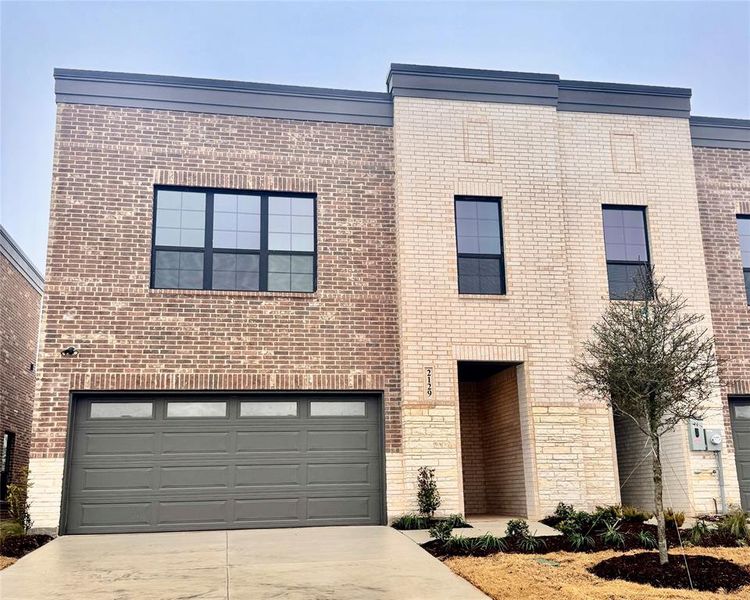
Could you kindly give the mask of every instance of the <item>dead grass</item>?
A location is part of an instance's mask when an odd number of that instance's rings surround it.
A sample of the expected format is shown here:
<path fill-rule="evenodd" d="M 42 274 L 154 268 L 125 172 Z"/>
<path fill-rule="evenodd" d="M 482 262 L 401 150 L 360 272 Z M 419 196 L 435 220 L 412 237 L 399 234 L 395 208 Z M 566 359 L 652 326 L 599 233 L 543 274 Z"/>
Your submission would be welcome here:
<path fill-rule="evenodd" d="M 609 581 L 601 579 L 587 572 L 589 566 L 618 554 L 612 551 L 591 554 L 562 552 L 543 555 L 498 554 L 486 557 L 453 557 L 445 561 L 447 566 L 495 600 L 515 598 L 524 598 L 536 600 L 729 600 L 750 599 L 750 585 L 730 594 L 653 588 L 649 586 L 622 581 Z M 730 560 L 750 568 L 750 548 L 691 548 L 685 551 L 691 554 L 702 554 Z"/>
<path fill-rule="evenodd" d="M 0 570 L 4 569 L 11 565 L 15 563 L 17 559 L 15 558 L 0 556 Z"/>

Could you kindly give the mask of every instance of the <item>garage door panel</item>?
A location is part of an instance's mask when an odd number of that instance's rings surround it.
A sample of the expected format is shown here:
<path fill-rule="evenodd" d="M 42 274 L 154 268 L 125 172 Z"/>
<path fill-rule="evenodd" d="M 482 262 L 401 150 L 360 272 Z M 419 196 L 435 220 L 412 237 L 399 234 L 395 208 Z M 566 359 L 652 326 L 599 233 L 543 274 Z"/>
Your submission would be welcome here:
<path fill-rule="evenodd" d="M 259 465 L 237 465 L 235 475 L 235 485 L 240 488 L 247 487 L 253 487 L 257 488 L 262 487 L 285 486 L 295 485 L 300 486 L 304 484 L 302 464 L 261 464 Z"/>
<path fill-rule="evenodd" d="M 156 452 L 157 434 L 153 432 L 140 433 L 133 431 L 119 431 L 117 432 L 97 432 L 80 435 L 79 440 L 79 447 L 83 448 L 83 455 L 89 457 L 114 456 L 124 456 L 151 455 Z"/>
<path fill-rule="evenodd" d="M 186 465 L 182 466 L 162 466 L 159 470 L 160 479 L 159 490 L 178 489 L 182 490 L 199 489 L 228 489 L 230 485 L 230 467 L 226 465 Z"/>
<path fill-rule="evenodd" d="M 204 453 L 212 453 L 227 454 L 230 449 L 230 435 L 227 431 L 219 432 L 210 432 L 191 431 L 187 432 L 164 433 L 162 437 L 162 452 L 167 455 L 188 455 Z"/>
<path fill-rule="evenodd" d="M 380 524 L 382 517 L 382 478 L 381 417 L 377 398 L 362 396 L 366 408 L 362 417 L 361 400 L 343 408 L 335 403 L 317 406 L 320 413 L 351 412 L 351 416 L 310 416 L 311 398 L 303 395 L 265 395 L 256 408 L 250 396 L 215 398 L 226 405 L 226 411 L 204 406 L 206 401 L 180 407 L 181 414 L 190 409 L 191 417 L 167 417 L 167 402 L 178 403 L 174 398 L 147 396 L 153 408 L 150 418 L 92 419 L 86 401 L 76 410 L 69 471 L 66 533 L 80 533 L 271 527 L 348 524 Z M 97 409 L 97 414 L 146 414 L 145 409 L 127 407 L 127 398 L 117 397 L 118 406 Z M 270 398 L 284 398 L 276 407 Z M 205 416 L 191 416 L 197 411 Z"/>
<path fill-rule="evenodd" d="M 258 525 L 263 523 L 267 524 L 285 524 L 289 526 L 298 525 L 303 519 L 302 510 L 302 499 L 298 497 L 291 497 L 281 498 L 276 497 L 272 498 L 258 498 L 234 500 L 234 517 L 236 522 L 241 523 Z"/>
<path fill-rule="evenodd" d="M 373 443 L 371 432 L 366 429 L 351 429 L 343 431 L 335 430 L 309 431 L 307 435 L 307 451 L 366 451 L 372 449 Z"/>
<path fill-rule="evenodd" d="M 83 492 L 108 492 L 135 491 L 139 490 L 149 491 L 153 485 L 154 468 L 149 466 L 137 467 L 120 467 L 112 466 L 103 468 L 85 467 L 77 469 L 71 474 L 71 488 Z"/>
<path fill-rule="evenodd" d="M 236 448 L 238 453 L 279 452 L 300 452 L 303 447 L 303 431 L 296 430 L 268 431 L 243 431 L 237 431 L 237 444 Z"/>
<path fill-rule="evenodd" d="M 147 526 L 151 524 L 152 502 L 138 502 L 98 503 L 94 502 L 78 504 L 74 514 L 78 512 L 78 527 L 122 527 Z"/>

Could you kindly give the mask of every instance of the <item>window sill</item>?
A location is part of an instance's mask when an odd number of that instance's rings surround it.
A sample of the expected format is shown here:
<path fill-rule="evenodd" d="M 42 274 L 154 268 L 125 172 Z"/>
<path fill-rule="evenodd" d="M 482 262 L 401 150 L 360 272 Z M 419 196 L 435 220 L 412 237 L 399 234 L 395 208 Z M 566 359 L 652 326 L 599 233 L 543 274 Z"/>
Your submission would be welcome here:
<path fill-rule="evenodd" d="M 218 296 L 225 297 L 260 298 L 294 298 L 312 300 L 318 298 L 318 292 L 295 292 L 273 291 L 251 291 L 229 290 L 209 290 L 175 289 L 161 289 L 149 288 L 149 295 L 154 296 L 205 296 L 214 297 Z"/>
<path fill-rule="evenodd" d="M 459 293 L 458 296 L 461 299 L 477 300 L 490 301 L 507 301 L 511 298 L 506 294 L 473 294 Z"/>

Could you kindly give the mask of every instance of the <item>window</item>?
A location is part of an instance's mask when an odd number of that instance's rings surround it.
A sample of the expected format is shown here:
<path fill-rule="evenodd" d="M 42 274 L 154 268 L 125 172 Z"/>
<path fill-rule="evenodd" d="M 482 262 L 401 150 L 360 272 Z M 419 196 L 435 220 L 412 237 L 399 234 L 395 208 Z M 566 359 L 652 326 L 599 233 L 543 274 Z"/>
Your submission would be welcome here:
<path fill-rule="evenodd" d="M 152 402 L 92 402 L 90 410 L 90 419 L 117 418 L 152 418 L 153 414 Z"/>
<path fill-rule="evenodd" d="M 750 304 L 750 215 L 737 216 L 741 253 L 744 277 L 745 288 L 748 304 Z"/>
<path fill-rule="evenodd" d="M 155 216 L 151 282 L 153 288 L 313 292 L 315 288 L 316 262 L 315 247 L 315 198 L 311 196 L 191 189 L 157 188 L 155 194 Z"/>
<path fill-rule="evenodd" d="M 297 416 L 297 402 L 293 401 L 252 401 L 250 402 L 241 402 L 240 407 L 240 417 L 282 417 Z"/>
<path fill-rule="evenodd" d="M 7 496 L 7 489 L 10 482 L 10 478 L 12 466 L 12 457 L 15 438 L 15 434 L 11 432 L 3 432 L 2 445 L 0 457 L 0 500 L 6 500 Z"/>
<path fill-rule="evenodd" d="M 364 401 L 310 401 L 310 416 L 315 417 L 332 416 L 330 417 L 340 416 L 344 417 L 355 416 L 365 416 L 366 410 Z"/>
<path fill-rule="evenodd" d="M 610 300 L 643 300 L 643 292 L 638 288 L 639 279 L 649 266 L 649 258 L 644 207 L 603 206 L 604 235 Z"/>
<path fill-rule="evenodd" d="M 178 402 L 168 402 L 167 409 L 167 418 L 193 417 L 226 417 L 226 403 L 210 401 L 208 402 L 199 402 L 182 401 Z"/>
<path fill-rule="evenodd" d="M 500 200 L 496 198 L 484 198 L 462 197 L 455 200 L 456 227 L 459 294 L 505 294 L 504 259 L 502 249 L 502 240 Z"/>

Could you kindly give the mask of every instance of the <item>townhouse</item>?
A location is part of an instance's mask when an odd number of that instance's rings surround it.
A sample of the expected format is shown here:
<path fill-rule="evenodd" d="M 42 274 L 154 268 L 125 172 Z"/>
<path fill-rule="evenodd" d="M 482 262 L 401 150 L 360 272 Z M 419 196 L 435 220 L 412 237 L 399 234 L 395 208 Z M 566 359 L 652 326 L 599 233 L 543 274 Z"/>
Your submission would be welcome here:
<path fill-rule="evenodd" d="M 444 511 L 541 517 L 562 500 L 584 507 L 620 501 L 648 506 L 650 485 L 640 437 L 601 403 L 579 396 L 572 381 L 572 361 L 608 301 L 627 297 L 638 269 L 652 264 L 717 336 L 717 343 L 738 357 L 738 379 L 747 376 L 747 303 L 740 298 L 744 221 L 728 216 L 747 204 L 748 122 L 732 121 L 717 135 L 719 120 L 691 120 L 688 89 L 562 80 L 556 75 L 393 64 L 383 93 L 74 70 L 55 71 L 58 109 L 48 259 L 32 449 L 32 514 L 37 528 L 78 533 L 385 523 L 389 517 L 414 509 L 416 471 L 421 464 L 436 467 Z M 667 503 L 691 513 L 712 512 L 749 494 L 745 383 L 715 390 L 703 426 L 724 435 L 720 453 L 690 447 L 687 424 L 665 440 Z M 731 309 L 724 307 L 726 286 L 733 286 Z M 729 248 L 733 260 L 713 266 Z M 699 137 L 712 131 L 712 149 Z"/>
<path fill-rule="evenodd" d="M 0 519 L 7 517 L 9 484 L 21 484 L 28 464 L 31 439 L 37 346 L 41 303 L 44 283 L 42 277 L 32 262 L 4 228 L 0 225 L 0 286 L 2 301 L 0 310 L 0 425 Z"/>

